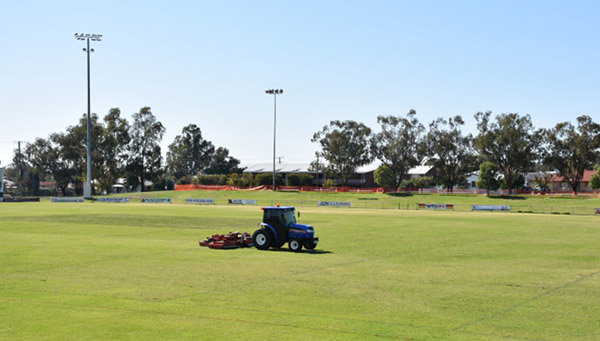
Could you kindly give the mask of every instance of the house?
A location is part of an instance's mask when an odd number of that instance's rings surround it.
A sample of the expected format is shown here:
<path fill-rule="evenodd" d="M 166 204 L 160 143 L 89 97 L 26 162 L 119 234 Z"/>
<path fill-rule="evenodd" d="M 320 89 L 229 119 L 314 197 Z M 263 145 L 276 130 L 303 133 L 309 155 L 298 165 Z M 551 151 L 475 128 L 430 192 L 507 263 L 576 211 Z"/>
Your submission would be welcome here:
<path fill-rule="evenodd" d="M 423 165 L 422 166 L 418 166 L 411 168 L 408 172 L 408 179 L 412 179 L 418 177 L 433 177 L 437 175 L 437 171 L 436 170 L 433 166 Z"/>
<path fill-rule="evenodd" d="M 374 172 L 380 165 L 380 163 L 373 163 L 358 168 L 348 181 L 348 186 L 354 187 L 369 188 L 379 187 L 374 180 Z M 310 163 L 278 163 L 274 165 L 276 173 L 282 175 L 284 179 L 289 173 L 304 173 L 314 175 L 313 185 L 320 185 L 324 180 L 324 175 L 322 172 L 310 171 Z M 252 164 L 240 165 L 245 168 L 243 173 L 250 173 L 254 175 L 261 173 L 271 173 L 273 170 L 273 163 L 262 163 L 260 164 Z M 433 166 L 418 166 L 409 170 L 407 177 L 409 179 L 421 176 L 435 176 L 436 172 Z"/>
<path fill-rule="evenodd" d="M 476 183 L 479 178 L 479 171 L 475 171 L 475 172 L 468 174 L 466 178 L 467 185 L 467 189 L 470 190 L 474 190 L 478 189 L 477 185 Z"/>
<path fill-rule="evenodd" d="M 46 195 L 52 195 L 56 193 L 56 185 L 54 181 L 40 181 L 39 184 L 39 189 L 38 193 L 43 196 Z"/>
<path fill-rule="evenodd" d="M 572 189 L 568 182 L 561 175 L 557 173 L 551 178 L 549 185 L 551 191 L 556 192 L 568 192 L 572 191 Z M 579 188 L 577 188 L 577 192 L 590 192 L 593 190 L 589 186 L 590 176 L 596 172 L 593 170 L 585 170 L 582 178 L 579 185 Z"/>
<path fill-rule="evenodd" d="M 322 172 L 309 171 L 310 167 L 310 163 L 275 163 L 275 172 L 283 176 L 284 182 L 288 174 L 295 173 L 299 173 L 310 174 L 314 176 L 313 184 L 317 185 L 321 184 L 324 180 L 324 176 Z M 273 173 L 273 163 L 259 163 L 257 164 L 252 164 L 240 165 L 241 168 L 244 168 L 244 173 L 250 173 L 254 175 L 262 173 Z"/>

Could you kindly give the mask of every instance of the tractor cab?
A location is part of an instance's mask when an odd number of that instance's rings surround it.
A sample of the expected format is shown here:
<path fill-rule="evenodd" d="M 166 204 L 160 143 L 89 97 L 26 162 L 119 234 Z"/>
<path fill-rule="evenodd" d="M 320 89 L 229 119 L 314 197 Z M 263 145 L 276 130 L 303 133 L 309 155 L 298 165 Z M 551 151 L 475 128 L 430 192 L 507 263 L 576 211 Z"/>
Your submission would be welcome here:
<path fill-rule="evenodd" d="M 280 239 L 287 234 L 287 231 L 290 225 L 296 223 L 296 221 L 293 207 L 263 207 L 263 222 L 269 225 L 274 228 L 279 240 Z"/>
<path fill-rule="evenodd" d="M 299 251 L 303 246 L 308 249 L 314 249 L 318 241 L 314 236 L 314 228 L 309 225 L 297 224 L 295 214 L 295 208 L 290 206 L 283 207 L 277 206 L 262 207 L 263 213 L 263 221 L 258 224 L 262 226 L 253 235 L 253 240 L 256 240 L 255 246 L 260 249 L 267 249 L 270 247 L 281 247 L 287 242 L 293 251 Z"/>

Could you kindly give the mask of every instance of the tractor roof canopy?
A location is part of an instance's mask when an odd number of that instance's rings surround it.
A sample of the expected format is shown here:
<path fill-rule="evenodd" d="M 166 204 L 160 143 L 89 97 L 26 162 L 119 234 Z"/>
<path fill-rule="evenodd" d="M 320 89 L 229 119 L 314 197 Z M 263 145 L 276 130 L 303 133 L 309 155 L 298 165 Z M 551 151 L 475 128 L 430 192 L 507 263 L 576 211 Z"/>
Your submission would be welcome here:
<path fill-rule="evenodd" d="M 268 207 L 263 207 L 260 209 L 265 210 L 294 210 L 295 208 L 296 207 L 288 206 L 280 206 L 282 207 L 276 206 L 266 206 Z"/>

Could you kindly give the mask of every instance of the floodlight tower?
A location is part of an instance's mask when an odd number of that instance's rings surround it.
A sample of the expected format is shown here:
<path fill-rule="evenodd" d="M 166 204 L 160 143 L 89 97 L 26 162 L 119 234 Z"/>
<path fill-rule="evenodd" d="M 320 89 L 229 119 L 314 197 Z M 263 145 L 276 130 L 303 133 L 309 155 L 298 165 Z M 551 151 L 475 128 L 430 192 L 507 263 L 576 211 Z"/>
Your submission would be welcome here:
<path fill-rule="evenodd" d="M 268 89 L 270 90 L 265 90 L 266 94 L 273 95 L 274 97 L 274 127 L 273 148 L 273 190 L 276 191 L 276 179 L 275 175 L 276 171 L 275 165 L 276 151 L 276 99 L 277 95 L 284 93 L 282 89 Z"/>
<path fill-rule="evenodd" d="M 87 53 L 87 97 L 88 101 L 87 110 L 88 108 L 87 117 L 87 180 L 84 186 L 84 198 L 91 199 L 92 190 L 91 189 L 91 183 L 92 179 L 91 172 L 91 126 L 90 117 L 91 113 L 90 96 L 90 52 L 94 52 L 94 49 L 90 49 L 90 40 L 95 41 L 101 41 L 102 35 L 100 34 L 93 34 L 75 33 L 74 35 L 76 40 L 85 40 L 87 43 L 87 48 L 83 48 L 83 51 Z"/>

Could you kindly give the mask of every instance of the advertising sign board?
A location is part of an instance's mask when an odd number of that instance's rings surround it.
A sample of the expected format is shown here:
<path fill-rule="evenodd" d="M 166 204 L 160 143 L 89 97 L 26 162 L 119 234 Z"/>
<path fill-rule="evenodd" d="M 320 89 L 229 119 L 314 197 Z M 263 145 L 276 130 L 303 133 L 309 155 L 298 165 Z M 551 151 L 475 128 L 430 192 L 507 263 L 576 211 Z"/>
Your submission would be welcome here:
<path fill-rule="evenodd" d="M 171 199 L 169 198 L 143 198 L 142 197 L 141 202 L 146 203 L 171 203 Z"/>
<path fill-rule="evenodd" d="M 235 199 L 228 199 L 228 203 L 231 204 L 250 205 L 255 205 L 257 204 L 256 200 Z"/>
<path fill-rule="evenodd" d="M 478 210 L 497 211 L 510 211 L 510 206 L 502 205 L 472 205 L 472 210 Z"/>
<path fill-rule="evenodd" d="M 328 201 L 318 201 L 317 204 L 317 206 L 322 206 L 341 207 L 351 207 L 351 202 L 346 202 Z"/>
<path fill-rule="evenodd" d="M 52 197 L 51 200 L 52 203 L 82 203 L 84 202 L 84 198 L 82 197 Z"/>
<path fill-rule="evenodd" d="M 186 201 L 186 203 L 199 204 L 214 204 L 214 199 L 210 199 L 194 198 L 187 198 Z"/>

